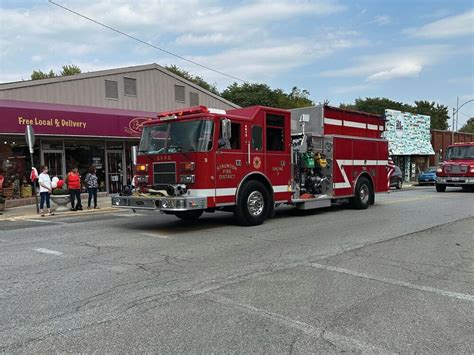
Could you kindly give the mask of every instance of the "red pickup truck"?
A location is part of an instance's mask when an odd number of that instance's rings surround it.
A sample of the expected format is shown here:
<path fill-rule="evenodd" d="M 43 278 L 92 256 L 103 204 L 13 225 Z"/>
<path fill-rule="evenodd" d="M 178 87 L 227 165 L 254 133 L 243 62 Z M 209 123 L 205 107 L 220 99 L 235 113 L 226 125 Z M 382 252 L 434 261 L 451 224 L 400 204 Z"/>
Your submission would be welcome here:
<path fill-rule="evenodd" d="M 444 192 L 448 186 L 461 187 L 465 190 L 474 190 L 474 142 L 467 142 L 463 143 L 457 143 L 448 147 L 446 152 L 445 159 L 442 164 L 438 167 L 437 172 L 436 190 L 439 192 Z"/>

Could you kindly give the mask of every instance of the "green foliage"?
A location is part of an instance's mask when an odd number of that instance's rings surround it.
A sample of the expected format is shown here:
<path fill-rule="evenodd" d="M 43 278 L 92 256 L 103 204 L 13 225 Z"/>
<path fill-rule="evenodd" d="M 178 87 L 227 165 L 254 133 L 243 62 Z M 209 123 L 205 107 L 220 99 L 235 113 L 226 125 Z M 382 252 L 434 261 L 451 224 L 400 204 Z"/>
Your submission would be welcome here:
<path fill-rule="evenodd" d="M 474 117 L 471 117 L 467 122 L 459 131 L 461 132 L 470 133 L 474 133 Z"/>
<path fill-rule="evenodd" d="M 356 99 L 354 104 L 341 104 L 342 108 L 352 109 L 376 114 L 383 115 L 386 109 L 390 109 L 419 114 L 427 115 L 431 117 L 431 129 L 445 130 L 449 127 L 448 122 L 449 117 L 448 112 L 448 108 L 449 107 L 425 100 L 415 101 L 414 105 L 411 105 L 385 98 L 376 97 L 374 98 L 366 98 L 364 99 L 360 98 Z"/>
<path fill-rule="evenodd" d="M 55 189 L 52 191 L 52 195 L 69 195 L 69 191 L 65 189 Z"/>
<path fill-rule="evenodd" d="M 56 74 L 51 69 L 49 73 L 44 72 L 40 70 L 34 70 L 31 75 L 31 80 L 38 80 L 43 79 L 56 77 Z"/>
<path fill-rule="evenodd" d="M 448 122 L 449 117 L 448 112 L 448 107 L 443 105 L 437 104 L 437 103 L 424 100 L 420 101 L 415 101 L 415 106 L 414 108 L 416 113 L 431 116 L 431 129 L 446 130 L 449 128 Z"/>
<path fill-rule="evenodd" d="M 4 204 L 6 200 L 4 196 L 0 195 L 0 204 Z"/>
<path fill-rule="evenodd" d="M 246 83 L 240 84 L 234 83 L 227 87 L 221 94 L 222 97 L 240 106 L 245 107 L 255 105 L 260 105 L 287 109 L 314 105 L 314 103 L 309 97 L 309 92 L 306 90 L 301 90 L 294 86 L 290 94 L 286 93 L 281 89 L 271 89 L 267 84 L 255 83 Z"/>
<path fill-rule="evenodd" d="M 182 69 L 181 69 L 175 65 L 168 65 L 170 66 L 165 66 L 165 69 L 187 80 L 192 82 L 206 90 L 207 90 L 219 96 L 219 92 L 215 84 L 211 84 L 205 81 L 202 77 L 196 76 L 193 75 L 186 71 Z"/>
<path fill-rule="evenodd" d="M 81 73 L 81 69 L 76 65 L 72 64 L 73 65 L 63 65 L 60 73 L 59 76 L 68 76 L 72 75 L 79 74 Z"/>
<path fill-rule="evenodd" d="M 61 76 L 66 76 L 73 75 L 81 73 L 81 69 L 77 66 L 73 64 L 71 65 L 63 65 L 61 70 L 59 74 L 57 74 L 52 70 L 51 70 L 47 73 L 40 70 L 34 70 L 31 75 L 31 80 L 37 80 L 51 78 Z"/>

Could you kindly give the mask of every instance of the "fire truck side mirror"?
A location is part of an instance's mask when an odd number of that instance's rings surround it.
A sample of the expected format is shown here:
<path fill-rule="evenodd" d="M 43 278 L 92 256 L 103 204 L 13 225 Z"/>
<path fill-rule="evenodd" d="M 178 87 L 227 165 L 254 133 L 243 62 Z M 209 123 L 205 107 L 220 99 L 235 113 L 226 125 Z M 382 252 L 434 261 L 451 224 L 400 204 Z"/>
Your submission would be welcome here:
<path fill-rule="evenodd" d="M 231 139 L 232 134 L 231 133 L 231 123 L 230 119 L 224 118 L 221 122 L 221 138 L 226 141 Z"/>

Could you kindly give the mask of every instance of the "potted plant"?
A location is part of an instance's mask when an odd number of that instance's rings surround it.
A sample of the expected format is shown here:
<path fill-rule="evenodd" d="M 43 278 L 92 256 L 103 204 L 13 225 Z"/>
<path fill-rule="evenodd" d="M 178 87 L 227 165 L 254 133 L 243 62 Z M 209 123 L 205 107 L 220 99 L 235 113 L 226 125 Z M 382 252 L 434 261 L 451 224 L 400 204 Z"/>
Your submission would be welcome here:
<path fill-rule="evenodd" d="M 6 200 L 4 196 L 0 195 L 0 211 L 4 211 L 5 210 L 5 206 Z"/>
<path fill-rule="evenodd" d="M 57 212 L 66 211 L 70 210 L 66 207 L 70 201 L 70 197 L 68 191 L 69 190 L 61 189 L 54 189 L 51 196 L 52 201 L 58 206 L 56 209 Z"/>

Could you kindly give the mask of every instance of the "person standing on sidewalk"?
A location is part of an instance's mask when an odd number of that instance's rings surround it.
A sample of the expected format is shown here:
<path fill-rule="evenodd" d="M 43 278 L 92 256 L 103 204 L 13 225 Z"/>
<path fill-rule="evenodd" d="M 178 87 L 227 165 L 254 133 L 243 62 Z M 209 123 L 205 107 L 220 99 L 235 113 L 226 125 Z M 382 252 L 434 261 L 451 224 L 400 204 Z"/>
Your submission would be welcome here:
<path fill-rule="evenodd" d="M 44 216 L 44 205 L 46 201 L 46 206 L 48 210 L 48 215 L 54 215 L 51 211 L 50 204 L 50 195 L 52 191 L 52 184 L 51 179 L 48 173 L 48 166 L 41 166 L 41 173 L 38 178 L 38 182 L 40 187 L 40 213 L 43 218 Z"/>
<path fill-rule="evenodd" d="M 88 207 L 86 208 L 90 209 L 91 207 L 91 203 L 93 197 L 94 205 L 94 209 L 100 209 L 97 205 L 97 198 L 98 182 L 98 178 L 96 174 L 96 169 L 94 165 L 92 165 L 89 169 L 89 171 L 85 178 L 85 184 L 88 190 Z"/>
<path fill-rule="evenodd" d="M 81 185 L 80 176 L 77 168 L 73 168 L 68 174 L 67 181 L 69 192 L 71 203 L 71 211 L 82 210 L 81 195 Z M 75 199 L 77 199 L 77 203 L 75 205 Z"/>

